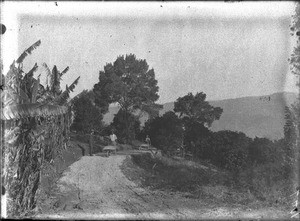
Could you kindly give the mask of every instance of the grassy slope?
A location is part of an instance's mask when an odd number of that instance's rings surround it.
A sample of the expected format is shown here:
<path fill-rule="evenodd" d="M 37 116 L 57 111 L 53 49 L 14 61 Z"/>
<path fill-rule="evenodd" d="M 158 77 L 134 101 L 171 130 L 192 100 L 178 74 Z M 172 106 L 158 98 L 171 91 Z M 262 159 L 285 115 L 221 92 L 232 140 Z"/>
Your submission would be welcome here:
<path fill-rule="evenodd" d="M 296 94 L 290 93 L 277 93 L 266 97 L 250 97 L 242 99 L 227 100 L 221 101 L 212 101 L 211 104 L 215 106 L 219 106 L 223 108 L 224 112 L 219 121 L 215 121 L 212 126 L 212 131 L 225 130 L 241 131 L 252 137 L 266 137 L 270 139 L 279 139 L 283 137 L 283 129 L 285 122 L 284 117 L 285 115 L 284 110 L 285 106 L 288 106 L 296 100 Z"/>
<path fill-rule="evenodd" d="M 217 173 L 213 171 L 214 166 L 207 166 L 207 170 L 201 166 L 195 167 L 190 162 L 185 160 L 181 161 L 164 157 L 160 158 L 151 158 L 151 155 L 144 154 L 142 155 L 133 155 L 127 158 L 122 166 L 123 173 L 131 180 L 142 186 L 152 189 L 159 189 L 174 192 L 184 192 L 186 198 L 194 198 L 208 201 L 216 205 L 226 205 L 230 206 L 237 205 L 241 207 L 249 207 L 253 208 L 268 207 L 270 206 L 283 209 L 282 205 L 259 200 L 251 193 L 246 190 L 240 189 L 232 184 L 230 177 L 226 172 L 218 170 Z"/>

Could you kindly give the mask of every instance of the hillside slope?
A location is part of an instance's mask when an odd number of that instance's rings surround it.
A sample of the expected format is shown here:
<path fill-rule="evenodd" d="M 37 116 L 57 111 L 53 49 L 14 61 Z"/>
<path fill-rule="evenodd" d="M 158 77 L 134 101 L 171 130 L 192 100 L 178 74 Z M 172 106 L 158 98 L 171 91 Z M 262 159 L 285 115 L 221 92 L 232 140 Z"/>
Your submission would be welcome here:
<path fill-rule="evenodd" d="M 224 111 L 219 121 L 215 121 L 212 125 L 212 131 L 226 130 L 241 131 L 247 135 L 251 137 L 266 137 L 273 140 L 282 138 L 284 135 L 283 129 L 285 122 L 284 115 L 285 117 L 284 109 L 296 100 L 296 94 L 288 93 L 277 93 L 269 96 L 257 97 L 250 97 L 219 101 L 213 101 L 210 103 L 214 106 L 222 107 Z"/>
<path fill-rule="evenodd" d="M 214 131 L 226 130 L 239 131 L 243 132 L 250 137 L 254 138 L 255 136 L 260 137 L 266 137 L 273 140 L 283 138 L 284 114 L 284 107 L 293 103 L 296 99 L 297 95 L 295 93 L 281 92 L 270 95 L 251 97 L 245 97 L 233 99 L 210 101 L 211 105 L 223 108 L 223 112 L 220 119 L 212 124 L 211 130 Z M 104 123 L 110 123 L 113 119 L 114 115 L 118 112 L 119 107 L 110 107 L 109 112 L 104 117 Z M 172 102 L 163 104 L 163 108 L 160 112 L 161 115 L 168 111 L 172 111 L 174 107 L 174 102 Z M 148 119 L 145 115 L 141 119 L 142 124 Z"/>

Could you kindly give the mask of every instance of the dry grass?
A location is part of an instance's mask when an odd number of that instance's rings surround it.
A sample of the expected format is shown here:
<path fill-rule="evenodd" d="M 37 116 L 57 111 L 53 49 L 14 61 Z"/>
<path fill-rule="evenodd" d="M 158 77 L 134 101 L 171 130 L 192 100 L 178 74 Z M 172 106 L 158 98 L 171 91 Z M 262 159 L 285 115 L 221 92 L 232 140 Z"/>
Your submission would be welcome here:
<path fill-rule="evenodd" d="M 197 187 L 207 185 L 210 183 L 222 183 L 225 178 L 224 174 L 213 172 L 207 167 L 201 167 L 201 165 L 192 164 L 191 162 L 178 161 L 176 160 L 164 157 L 158 157 L 154 158 L 148 153 L 143 154 L 133 155 L 132 154 L 131 159 L 126 159 L 126 166 L 123 167 L 125 174 L 129 176 L 129 178 L 136 181 L 142 177 L 141 184 L 154 188 L 167 189 L 175 191 L 190 192 L 197 191 Z"/>
<path fill-rule="evenodd" d="M 218 171 L 208 165 L 204 166 L 199 163 L 190 161 L 174 159 L 165 157 L 158 157 L 154 158 L 149 154 L 139 154 L 137 155 L 132 155 L 126 159 L 124 164 L 122 167 L 123 173 L 131 180 L 141 185 L 155 189 L 168 190 L 168 191 L 177 192 L 177 191 L 185 193 L 187 198 L 201 199 L 214 202 L 214 204 L 233 206 L 234 205 L 239 205 L 240 207 L 263 208 L 269 206 L 276 208 L 280 208 L 284 206 L 277 202 L 273 204 L 254 195 L 247 189 L 238 188 L 232 184 L 231 176 L 223 172 Z"/>

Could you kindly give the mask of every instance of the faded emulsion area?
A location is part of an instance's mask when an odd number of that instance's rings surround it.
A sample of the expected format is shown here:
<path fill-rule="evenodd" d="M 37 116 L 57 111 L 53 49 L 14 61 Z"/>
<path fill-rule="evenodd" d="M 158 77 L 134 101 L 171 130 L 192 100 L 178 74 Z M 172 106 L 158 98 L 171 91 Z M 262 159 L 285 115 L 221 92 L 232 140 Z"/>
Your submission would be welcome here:
<path fill-rule="evenodd" d="M 300 109 L 298 81 L 300 74 L 299 56 L 300 4 L 291 2 L 88 2 L 57 1 L 53 2 L 4 2 L 1 20 L 1 139 L 2 162 L 1 167 L 1 217 L 8 218 L 65 219 L 205 219 L 293 219 L 299 217 L 299 129 Z"/>

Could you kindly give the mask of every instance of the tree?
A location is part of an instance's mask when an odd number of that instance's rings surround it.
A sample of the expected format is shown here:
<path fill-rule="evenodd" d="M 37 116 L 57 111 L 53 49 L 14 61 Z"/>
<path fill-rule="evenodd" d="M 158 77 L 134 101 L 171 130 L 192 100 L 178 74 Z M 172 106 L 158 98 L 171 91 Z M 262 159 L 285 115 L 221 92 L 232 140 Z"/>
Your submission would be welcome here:
<path fill-rule="evenodd" d="M 102 122 L 103 116 L 99 107 L 96 106 L 93 101 L 93 93 L 92 91 L 84 90 L 84 91 L 72 99 L 72 106 L 74 113 L 74 120 L 72 126 L 71 124 L 71 129 L 74 130 L 82 132 L 86 134 L 88 133 L 88 134 L 92 132 L 92 130 L 101 130 L 102 126 Z"/>
<path fill-rule="evenodd" d="M 211 133 L 211 131 L 206 127 L 202 124 L 194 121 L 187 121 L 185 124 L 184 139 L 184 143 L 187 147 L 186 151 L 191 151 L 193 154 L 195 156 L 201 152 L 202 152 L 201 147 L 201 140 L 203 140 L 209 137 Z"/>
<path fill-rule="evenodd" d="M 206 97 L 206 94 L 202 92 L 198 93 L 197 92 L 195 96 L 191 93 L 189 93 L 183 97 L 179 97 L 175 103 L 174 104 L 174 111 L 180 114 L 180 117 L 184 120 L 190 120 L 204 125 L 210 127 L 213 121 L 219 119 L 223 111 L 222 108 L 218 107 L 214 107 L 209 104 L 209 102 L 205 101 Z"/>
<path fill-rule="evenodd" d="M 195 94 L 195 96 L 191 93 L 189 93 L 183 97 L 179 97 L 174 104 L 174 111 L 178 113 L 183 122 L 185 130 L 184 135 L 184 143 L 187 149 L 191 149 L 194 154 L 203 152 L 195 149 L 197 146 L 200 147 L 199 145 L 195 145 L 196 143 L 200 144 L 201 143 L 200 139 L 204 139 L 205 137 L 209 135 L 209 131 L 206 127 L 210 127 L 213 121 L 219 119 L 223 111 L 220 107 L 213 107 L 205 100 L 207 95 L 202 92 Z"/>
<path fill-rule="evenodd" d="M 135 139 L 137 134 L 139 134 L 140 130 L 140 122 L 137 116 L 136 116 L 131 113 L 127 113 L 127 115 L 121 108 L 115 116 L 112 123 L 111 122 L 110 128 L 112 128 L 116 130 L 117 132 L 118 141 L 120 141 L 123 143 L 125 142 L 128 137 L 131 140 Z M 127 129 L 126 126 L 126 119 L 128 119 L 128 127 Z M 128 128 L 129 133 L 125 132 Z"/>
<path fill-rule="evenodd" d="M 99 82 L 95 84 L 93 90 L 95 94 L 95 101 L 96 105 L 101 105 L 105 102 L 112 103 L 118 103 L 122 110 L 125 116 L 124 119 L 125 121 L 126 135 L 127 143 L 129 140 L 129 114 L 139 110 L 144 111 L 150 114 L 150 118 L 155 113 L 157 113 L 160 106 L 154 103 L 159 99 L 157 81 L 155 78 L 155 73 L 153 69 L 150 70 L 146 60 L 137 59 L 135 55 L 132 54 L 124 56 L 119 56 L 114 63 L 109 63 L 104 66 L 104 71 L 100 71 L 99 76 Z"/>
<path fill-rule="evenodd" d="M 147 121 L 143 130 L 143 134 L 148 135 L 150 136 L 151 140 L 151 144 L 162 150 L 164 154 L 172 153 L 173 152 L 177 150 L 181 145 L 182 141 L 183 129 L 181 120 L 178 117 L 174 112 L 169 111 L 162 116 Z"/>

